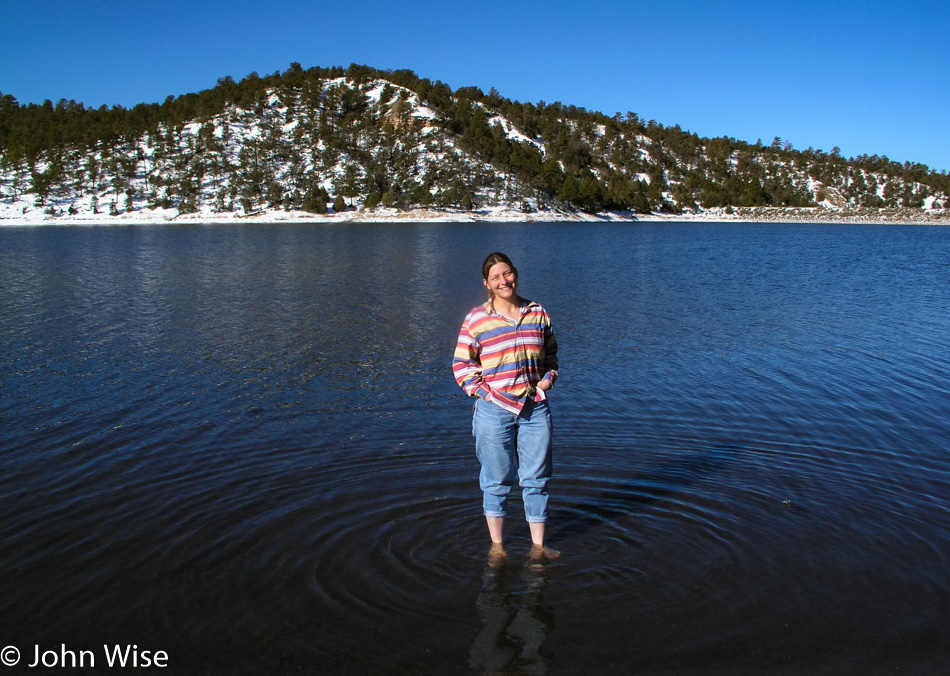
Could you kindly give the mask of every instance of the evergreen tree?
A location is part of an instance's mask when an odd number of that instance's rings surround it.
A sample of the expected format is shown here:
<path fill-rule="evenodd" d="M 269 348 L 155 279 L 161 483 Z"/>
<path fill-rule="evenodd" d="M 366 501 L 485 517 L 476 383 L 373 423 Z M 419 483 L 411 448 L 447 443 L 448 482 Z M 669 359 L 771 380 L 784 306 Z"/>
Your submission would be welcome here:
<path fill-rule="evenodd" d="M 799 151 L 778 136 L 767 146 L 725 137 L 706 139 L 679 127 L 643 121 L 634 113 L 606 115 L 557 102 L 530 104 L 505 99 L 498 91 L 464 87 L 454 93 L 448 85 L 419 78 L 413 71 L 380 71 L 364 66 L 303 69 L 296 61 L 283 73 L 261 76 L 253 72 L 239 82 L 223 76 L 212 89 L 165 99 L 164 103 L 93 109 L 71 100 L 20 105 L 13 96 L 0 94 L 0 199 L 27 200 L 51 213 L 97 211 L 103 198 L 132 211 L 144 204 L 190 210 L 206 202 L 215 210 L 274 208 L 324 213 L 330 198 L 318 187 L 328 181 L 338 199 L 370 209 L 383 202 L 400 209 L 412 205 L 472 208 L 491 199 L 517 209 L 525 204 L 586 210 L 629 209 L 638 212 L 736 206 L 802 206 L 816 203 L 809 186 L 817 184 L 846 207 L 922 209 L 924 205 L 945 205 L 950 197 L 950 177 L 920 163 L 897 163 L 882 155 L 842 158 L 840 149 Z M 413 106 L 423 102 L 435 117 L 417 117 Z M 379 104 L 371 104 L 368 93 L 380 90 Z"/>

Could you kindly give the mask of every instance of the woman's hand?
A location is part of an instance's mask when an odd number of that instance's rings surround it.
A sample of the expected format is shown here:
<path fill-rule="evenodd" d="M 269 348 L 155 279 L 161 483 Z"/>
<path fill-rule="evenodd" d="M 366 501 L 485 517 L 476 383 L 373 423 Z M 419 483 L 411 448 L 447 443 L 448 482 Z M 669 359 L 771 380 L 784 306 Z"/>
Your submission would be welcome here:
<path fill-rule="evenodd" d="M 536 388 L 543 391 L 549 391 L 552 387 L 552 383 L 549 379 L 544 379 L 539 381 Z"/>

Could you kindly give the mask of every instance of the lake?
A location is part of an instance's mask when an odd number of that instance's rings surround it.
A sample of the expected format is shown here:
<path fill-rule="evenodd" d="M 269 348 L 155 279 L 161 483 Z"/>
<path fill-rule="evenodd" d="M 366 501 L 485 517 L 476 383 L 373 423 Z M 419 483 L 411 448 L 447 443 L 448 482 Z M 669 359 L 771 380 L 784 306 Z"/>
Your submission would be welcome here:
<path fill-rule="evenodd" d="M 950 673 L 950 229 L 922 225 L 563 224 L 389 224 L 4 228 L 0 241 L 0 644 L 20 650 L 19 674 L 38 648 L 62 663 L 73 652 L 108 674 L 103 645 L 167 653 L 168 674 L 859 674 Z M 484 297 L 479 264 L 494 249 L 509 253 L 521 273 L 519 292 L 549 309 L 560 346 L 561 376 L 550 397 L 555 424 L 555 467 L 547 541 L 562 557 L 540 565 L 527 561 L 530 540 L 515 490 L 507 526 L 508 558 L 490 563 L 471 432 L 471 402 L 452 380 L 451 356 L 462 319 Z"/>

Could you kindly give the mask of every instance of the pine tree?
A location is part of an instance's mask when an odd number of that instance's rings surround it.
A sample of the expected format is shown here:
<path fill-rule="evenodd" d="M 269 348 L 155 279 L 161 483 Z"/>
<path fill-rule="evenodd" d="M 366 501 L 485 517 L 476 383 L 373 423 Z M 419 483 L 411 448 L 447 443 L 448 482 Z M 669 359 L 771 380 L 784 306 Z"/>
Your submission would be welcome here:
<path fill-rule="evenodd" d="M 808 186 L 817 182 L 852 206 L 921 208 L 925 205 L 945 205 L 950 197 L 950 177 L 921 164 L 893 162 L 885 156 L 842 157 L 839 149 L 798 151 L 777 136 L 770 145 L 750 144 L 728 137 L 705 139 L 678 127 L 643 121 L 635 114 L 608 116 L 558 102 L 527 104 L 505 99 L 498 91 L 464 87 L 453 93 L 445 83 L 424 80 L 411 71 L 383 72 L 364 66 L 304 69 L 296 61 L 282 74 L 220 79 L 213 89 L 166 99 L 164 103 L 87 109 L 75 100 L 22 105 L 0 92 L 0 178 L 4 200 L 25 198 L 55 214 L 69 206 L 94 213 L 103 197 L 133 211 L 140 196 L 151 207 L 195 209 L 205 201 L 216 211 L 232 210 L 239 200 L 246 212 L 262 207 L 325 213 L 330 198 L 314 187 L 332 179 L 333 192 L 346 206 L 360 203 L 369 210 L 384 200 L 397 209 L 412 205 L 472 208 L 486 198 L 518 208 L 526 201 L 540 209 L 556 204 L 589 211 L 630 209 L 638 212 L 733 205 L 795 206 L 815 203 Z M 417 101 L 436 113 L 424 136 L 412 111 Z M 372 104 L 366 93 L 381 86 L 380 104 Z M 544 145 L 516 141 L 519 134 Z M 347 74 L 349 81 L 326 84 Z"/>

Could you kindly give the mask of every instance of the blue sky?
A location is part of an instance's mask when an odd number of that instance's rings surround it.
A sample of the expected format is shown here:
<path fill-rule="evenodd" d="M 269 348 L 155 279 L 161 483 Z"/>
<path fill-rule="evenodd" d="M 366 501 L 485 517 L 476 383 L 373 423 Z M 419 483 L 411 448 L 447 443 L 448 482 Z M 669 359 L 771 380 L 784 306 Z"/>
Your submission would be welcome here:
<path fill-rule="evenodd" d="M 456 88 L 473 85 L 522 101 L 559 101 L 610 114 L 631 111 L 666 125 L 677 124 L 704 137 L 726 136 L 769 143 L 777 135 L 797 148 L 840 149 L 845 156 L 876 154 L 950 171 L 950 4 L 944 0 L 862 1 L 816 0 L 656 1 L 589 0 L 578 2 L 520 0 L 468 2 L 426 0 L 325 2 L 321 1 L 169 0 L 159 3 L 110 0 L 4 0 L 0 5 L 0 90 L 24 103 L 73 99 L 91 106 L 152 102 L 214 86 L 226 74 L 239 80 L 254 70 L 262 75 L 285 70 L 295 60 L 305 67 L 363 64 L 383 69 L 409 68 L 421 76 Z"/>

